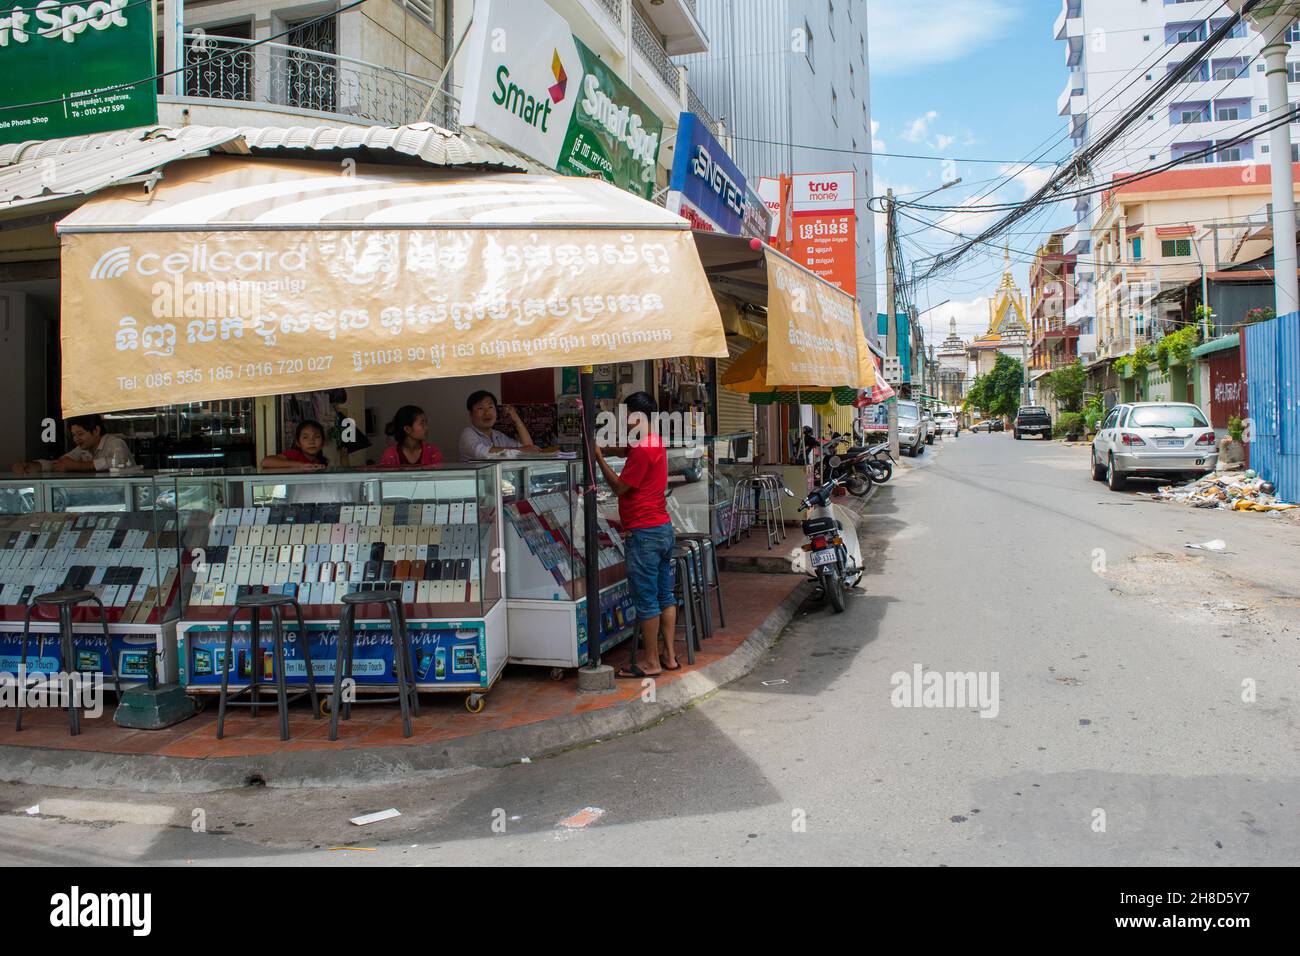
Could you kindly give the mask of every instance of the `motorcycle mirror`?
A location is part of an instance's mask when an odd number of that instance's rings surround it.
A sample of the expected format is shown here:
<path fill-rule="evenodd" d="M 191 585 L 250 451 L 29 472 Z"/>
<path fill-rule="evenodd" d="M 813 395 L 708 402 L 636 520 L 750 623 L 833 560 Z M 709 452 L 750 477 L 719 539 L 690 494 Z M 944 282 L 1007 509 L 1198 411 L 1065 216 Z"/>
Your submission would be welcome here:
<path fill-rule="evenodd" d="M 787 497 L 793 498 L 795 497 L 794 493 L 788 488 L 782 486 L 782 490 Z"/>

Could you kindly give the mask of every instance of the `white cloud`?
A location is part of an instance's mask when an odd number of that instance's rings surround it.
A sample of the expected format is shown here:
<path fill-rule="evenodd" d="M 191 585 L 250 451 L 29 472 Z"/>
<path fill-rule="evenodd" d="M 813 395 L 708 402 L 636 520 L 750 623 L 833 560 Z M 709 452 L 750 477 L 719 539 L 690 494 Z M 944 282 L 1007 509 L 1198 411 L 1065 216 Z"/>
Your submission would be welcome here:
<path fill-rule="evenodd" d="M 905 140 L 915 143 L 925 142 L 928 131 L 929 124 L 939 117 L 937 111 L 931 110 L 923 115 L 914 119 L 902 135 Z"/>
<path fill-rule="evenodd" d="M 987 330 L 989 322 L 989 301 L 987 296 L 979 296 L 972 299 L 951 301 L 930 313 L 934 316 L 935 333 L 940 343 L 948 335 L 950 319 L 956 319 L 958 335 L 967 340 L 981 335 Z"/>
<path fill-rule="evenodd" d="M 1000 168 L 999 173 L 1004 176 L 1009 176 L 1014 172 L 1012 182 L 1020 185 L 1023 191 L 1023 198 L 1028 198 L 1038 191 L 1056 170 L 1051 166 L 1034 166 L 1023 169 L 1015 165 L 1005 165 Z"/>
<path fill-rule="evenodd" d="M 946 151 L 955 141 L 956 137 L 943 134 L 937 134 L 934 141 L 934 148 L 940 152 Z"/>
<path fill-rule="evenodd" d="M 1002 0 L 909 0 L 905 3 L 894 0 L 868 0 L 868 34 L 870 65 L 873 73 L 906 73 L 942 62 L 953 62 L 975 53 L 980 47 L 1002 35 L 1018 14 Z"/>
<path fill-rule="evenodd" d="M 886 151 L 887 147 L 884 141 L 878 137 L 880 127 L 880 123 L 876 120 L 871 120 L 871 149 L 874 151 Z"/>

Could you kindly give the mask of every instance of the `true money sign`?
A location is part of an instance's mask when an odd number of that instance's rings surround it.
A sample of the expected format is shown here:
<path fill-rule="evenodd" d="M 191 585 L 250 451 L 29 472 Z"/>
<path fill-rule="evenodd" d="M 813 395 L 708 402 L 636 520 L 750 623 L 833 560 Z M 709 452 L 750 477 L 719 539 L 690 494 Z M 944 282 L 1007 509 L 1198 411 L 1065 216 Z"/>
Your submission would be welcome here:
<path fill-rule="evenodd" d="M 17 143 L 32 139 L 51 139 L 152 124 L 158 122 L 158 96 L 154 79 L 154 3 L 141 0 L 96 0 L 90 3 L 65 3 L 54 0 L 15 0 L 0 9 L 0 143 Z"/>
<path fill-rule="evenodd" d="M 544 2 L 525 0 L 481 0 L 474 19 L 460 120 L 463 126 L 472 127 L 564 174 L 600 178 L 649 200 L 652 195 L 663 122 L 598 57 L 570 32 L 567 23 Z"/>

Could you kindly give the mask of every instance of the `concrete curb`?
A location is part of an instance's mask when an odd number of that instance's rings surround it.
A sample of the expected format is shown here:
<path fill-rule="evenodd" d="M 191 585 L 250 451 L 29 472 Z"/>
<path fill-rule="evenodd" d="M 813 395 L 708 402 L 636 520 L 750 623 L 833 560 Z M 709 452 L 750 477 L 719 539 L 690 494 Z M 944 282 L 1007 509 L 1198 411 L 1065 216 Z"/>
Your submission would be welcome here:
<path fill-rule="evenodd" d="M 805 580 L 729 656 L 688 674 L 660 689 L 653 704 L 638 699 L 604 709 L 471 736 L 443 743 L 338 751 L 320 750 L 252 757 L 202 759 L 0 746 L 0 777 L 7 781 L 79 789 L 105 789 L 162 793 L 201 793 L 259 784 L 279 788 L 364 787 L 508 765 L 525 756 L 535 758 L 643 729 L 681 710 L 753 669 L 810 593 L 814 583 Z"/>

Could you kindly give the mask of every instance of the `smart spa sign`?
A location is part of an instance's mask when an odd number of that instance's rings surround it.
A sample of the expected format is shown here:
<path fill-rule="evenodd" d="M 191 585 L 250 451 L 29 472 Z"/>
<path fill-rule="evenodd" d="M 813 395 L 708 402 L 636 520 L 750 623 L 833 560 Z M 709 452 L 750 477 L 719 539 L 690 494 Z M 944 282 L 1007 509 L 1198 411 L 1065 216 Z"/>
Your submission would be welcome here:
<path fill-rule="evenodd" d="M 42 0 L 18 0 L 0 9 L 0 143 L 52 139 L 153 124 L 157 121 L 156 88 L 153 81 L 125 86 L 149 77 L 155 72 L 155 35 L 153 5 L 125 0 L 94 0 L 85 4 Z"/>
<path fill-rule="evenodd" d="M 564 174 L 600 178 L 648 199 L 653 192 L 663 123 L 602 61 L 569 31 L 568 24 L 545 3 L 534 0 L 480 0 L 467 44 L 468 58 L 460 122 Z"/>

